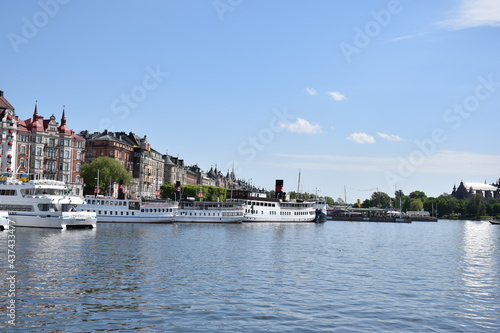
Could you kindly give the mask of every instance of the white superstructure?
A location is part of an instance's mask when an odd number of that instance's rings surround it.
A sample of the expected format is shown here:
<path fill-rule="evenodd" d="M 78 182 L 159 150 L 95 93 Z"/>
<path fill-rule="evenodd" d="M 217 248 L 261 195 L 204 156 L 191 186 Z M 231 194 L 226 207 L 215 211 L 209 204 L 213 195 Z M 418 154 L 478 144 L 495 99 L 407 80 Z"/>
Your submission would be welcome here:
<path fill-rule="evenodd" d="M 243 204 L 235 202 L 215 202 L 186 200 L 181 200 L 179 204 L 178 214 L 175 218 L 175 222 L 180 222 L 187 223 L 185 222 L 198 223 L 240 223 L 243 219 L 245 210 Z"/>
<path fill-rule="evenodd" d="M 78 207 L 78 210 L 89 212 L 94 212 L 97 216 L 97 222 L 104 222 L 129 223 L 172 223 L 177 212 L 177 203 L 173 201 L 163 201 L 145 202 L 139 199 L 133 200 L 121 199 L 106 197 L 102 197 L 86 196 L 86 204 Z"/>
<path fill-rule="evenodd" d="M 62 182 L 53 180 L 39 180 L 23 181 L 13 180 L 4 175 L 0 181 L 0 211 L 6 211 L 16 227 L 34 227 L 63 229 L 78 228 L 95 228 L 96 224 L 96 214 L 87 212 L 77 212 L 75 208 L 84 203 L 84 198 L 79 196 L 71 195 L 66 184 Z"/>

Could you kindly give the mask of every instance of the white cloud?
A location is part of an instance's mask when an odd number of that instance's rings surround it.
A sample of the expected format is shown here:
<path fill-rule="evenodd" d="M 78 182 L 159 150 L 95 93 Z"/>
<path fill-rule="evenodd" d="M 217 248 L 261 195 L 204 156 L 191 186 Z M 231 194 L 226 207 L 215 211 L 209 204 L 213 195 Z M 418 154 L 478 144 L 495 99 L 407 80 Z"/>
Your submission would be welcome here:
<path fill-rule="evenodd" d="M 404 141 L 404 139 L 397 135 L 391 134 L 391 135 L 383 133 L 376 132 L 378 133 L 376 134 L 381 138 L 388 141 Z"/>
<path fill-rule="evenodd" d="M 337 91 L 333 91 L 331 92 L 327 92 L 328 95 L 332 97 L 333 100 L 337 101 L 341 101 L 346 99 L 345 95 Z"/>
<path fill-rule="evenodd" d="M 352 133 L 351 135 L 346 138 L 347 139 L 359 144 L 363 144 L 368 143 L 372 144 L 375 143 L 375 138 L 365 133 Z"/>
<path fill-rule="evenodd" d="M 282 122 L 278 123 L 278 126 L 287 130 L 291 132 L 303 133 L 312 134 L 323 133 L 319 124 L 312 124 L 310 123 L 306 120 L 301 118 L 297 118 L 295 122 L 291 123 L 284 123 Z"/>
<path fill-rule="evenodd" d="M 406 35 L 404 36 L 397 37 L 391 40 L 394 42 L 400 41 L 404 40 L 414 38 L 414 35 Z"/>
<path fill-rule="evenodd" d="M 460 29 L 483 26 L 500 26 L 500 1 L 496 0 L 461 0 L 459 7 L 451 13 L 450 17 L 439 24 L 443 26 L 452 29 Z"/>
<path fill-rule="evenodd" d="M 314 96 L 318 93 L 317 92 L 314 88 L 305 88 L 305 89 L 309 95 Z"/>

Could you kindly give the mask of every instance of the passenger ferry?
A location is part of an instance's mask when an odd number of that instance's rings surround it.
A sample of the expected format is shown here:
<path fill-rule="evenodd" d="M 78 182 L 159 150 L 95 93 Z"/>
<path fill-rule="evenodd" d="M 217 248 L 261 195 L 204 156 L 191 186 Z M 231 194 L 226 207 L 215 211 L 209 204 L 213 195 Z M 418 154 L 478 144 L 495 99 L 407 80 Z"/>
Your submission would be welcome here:
<path fill-rule="evenodd" d="M 140 199 L 120 199 L 109 197 L 97 196 L 85 196 L 86 204 L 78 206 L 78 210 L 95 213 L 97 216 L 97 222 L 133 223 L 172 223 L 177 212 L 177 203 L 173 201 L 143 201 Z"/>
<path fill-rule="evenodd" d="M 298 200 L 290 201 L 278 198 L 267 198 L 266 194 L 239 190 L 233 190 L 226 202 L 235 202 L 245 204 L 245 212 L 243 222 L 315 222 L 316 216 L 316 206 L 315 202 L 303 201 Z"/>
<path fill-rule="evenodd" d="M 185 222 L 194 223 L 241 223 L 244 217 L 245 209 L 243 203 L 233 202 L 222 202 L 200 201 L 194 201 L 194 198 L 189 198 L 186 200 L 181 200 L 179 203 L 178 213 L 175 218 L 175 222 L 187 223 Z"/>
<path fill-rule="evenodd" d="M 77 212 L 76 207 L 84 203 L 84 198 L 80 196 L 71 195 L 67 186 L 64 182 L 52 180 L 28 180 L 26 175 L 21 176 L 21 180 L 15 180 L 11 178 L 11 175 L 5 174 L 0 178 L 0 211 L 6 211 L 16 227 L 34 227 L 63 229 L 86 228 L 96 228 L 96 214 L 89 212 Z"/>
<path fill-rule="evenodd" d="M 8 212 L 4 211 L 0 211 L 0 231 L 1 231 L 9 229 L 9 217 Z"/>

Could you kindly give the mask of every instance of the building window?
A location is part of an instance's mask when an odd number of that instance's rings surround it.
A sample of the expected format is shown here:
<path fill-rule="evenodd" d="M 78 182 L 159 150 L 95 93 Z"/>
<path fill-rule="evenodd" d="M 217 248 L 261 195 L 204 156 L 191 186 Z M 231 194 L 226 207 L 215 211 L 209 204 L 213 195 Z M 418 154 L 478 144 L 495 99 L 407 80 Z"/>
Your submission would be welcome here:
<path fill-rule="evenodd" d="M 42 149 L 41 147 L 37 147 L 36 150 L 36 155 L 38 156 L 42 156 Z"/>
<path fill-rule="evenodd" d="M 81 160 L 81 151 L 78 151 L 77 154 L 77 160 Z"/>
<path fill-rule="evenodd" d="M 35 163 L 35 168 L 40 169 L 41 167 L 41 161 L 40 160 L 36 160 Z"/>
<path fill-rule="evenodd" d="M 47 164 L 47 171 L 55 171 L 56 167 L 55 169 L 55 162 L 53 161 L 48 161 Z"/>
<path fill-rule="evenodd" d="M 22 158 L 20 160 L 20 168 L 25 168 L 25 160 L 26 159 Z"/>
<path fill-rule="evenodd" d="M 76 166 L 76 172 L 80 172 L 80 168 L 81 164 L 79 163 L 77 163 Z"/>
<path fill-rule="evenodd" d="M 24 145 L 23 144 L 20 148 L 20 154 L 26 154 L 26 146 Z"/>

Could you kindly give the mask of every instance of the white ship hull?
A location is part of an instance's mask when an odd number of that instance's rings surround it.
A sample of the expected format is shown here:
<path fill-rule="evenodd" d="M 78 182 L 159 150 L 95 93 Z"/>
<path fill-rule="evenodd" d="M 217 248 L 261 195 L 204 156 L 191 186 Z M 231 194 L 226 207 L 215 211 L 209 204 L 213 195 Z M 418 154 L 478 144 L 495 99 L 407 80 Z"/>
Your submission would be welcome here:
<path fill-rule="evenodd" d="M 120 216 L 97 215 L 97 222 L 100 223 L 172 223 L 174 220 L 174 216 L 171 214 L 163 216 L 127 216 L 122 217 Z"/>
<path fill-rule="evenodd" d="M 56 229 L 89 228 L 95 228 L 97 220 L 95 214 L 84 212 L 65 212 L 58 216 L 50 215 L 42 215 L 14 214 L 9 214 L 13 226 L 18 227 L 50 228 Z"/>
<path fill-rule="evenodd" d="M 175 222 L 184 223 L 241 223 L 243 220 L 243 213 L 240 215 L 236 215 L 232 216 L 227 214 L 227 212 L 215 211 L 210 214 L 214 214 L 210 216 L 203 216 L 204 212 L 195 210 L 191 211 L 183 211 L 179 210 L 179 214 L 175 218 Z"/>
<path fill-rule="evenodd" d="M 262 214 L 263 215 L 253 214 L 245 214 L 243 221 L 244 222 L 289 222 L 293 223 L 304 222 L 314 222 L 315 218 L 315 212 L 313 215 L 301 217 L 297 217 L 291 216 L 293 217 L 283 216 L 274 216 Z"/>

